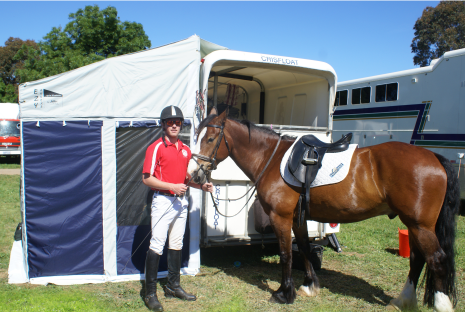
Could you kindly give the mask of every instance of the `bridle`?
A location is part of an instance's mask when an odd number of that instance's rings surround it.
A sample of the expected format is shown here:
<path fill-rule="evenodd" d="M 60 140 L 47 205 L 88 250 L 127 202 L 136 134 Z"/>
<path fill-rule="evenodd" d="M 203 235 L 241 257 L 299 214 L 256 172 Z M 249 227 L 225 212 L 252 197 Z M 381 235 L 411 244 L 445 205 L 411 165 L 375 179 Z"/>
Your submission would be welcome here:
<path fill-rule="evenodd" d="M 223 136 L 228 152 L 229 153 L 230 153 L 230 149 L 225 135 L 224 134 L 225 121 L 224 120 L 221 126 L 212 124 L 208 124 L 204 127 L 209 127 L 216 128 L 220 129 L 220 133 L 218 137 L 218 139 L 214 148 L 210 156 L 210 157 L 205 156 L 200 154 L 192 153 L 192 159 L 199 165 L 199 169 L 194 173 L 197 174 L 201 169 L 208 177 L 208 175 L 212 170 L 216 170 L 217 168 L 217 159 L 216 161 L 217 153 L 218 152 Z M 210 164 L 204 170 L 204 164 L 200 165 L 196 159 L 194 157 L 207 162 Z"/>
<path fill-rule="evenodd" d="M 192 159 L 196 162 L 199 167 L 195 172 L 191 180 L 198 175 L 199 171 L 203 171 L 208 178 L 210 172 L 217 168 L 216 158 L 218 150 L 222 140 L 223 136 L 225 141 L 228 152 L 230 155 L 230 149 L 226 137 L 224 134 L 225 121 L 224 120 L 221 126 L 216 125 L 208 124 L 204 127 L 211 127 L 220 129 L 220 133 L 216 144 L 210 156 L 210 157 L 198 154 L 192 153 Z M 245 194 L 239 198 L 233 199 L 221 199 L 217 198 L 217 200 L 231 201 L 235 201 L 240 199 L 247 195 L 251 189 L 255 189 L 247 200 L 245 205 L 236 213 L 234 215 L 228 216 L 221 213 L 218 208 L 215 200 L 212 194 L 210 193 L 212 201 L 218 214 L 224 217 L 233 217 L 237 215 L 245 208 L 252 197 L 257 185 L 261 178 L 271 161 L 277 150 L 281 140 L 281 136 L 280 135 L 274 150 L 268 161 L 256 180 L 253 186 L 247 190 Z M 200 165 L 198 161 L 194 157 L 210 163 L 204 170 L 204 164 Z"/>

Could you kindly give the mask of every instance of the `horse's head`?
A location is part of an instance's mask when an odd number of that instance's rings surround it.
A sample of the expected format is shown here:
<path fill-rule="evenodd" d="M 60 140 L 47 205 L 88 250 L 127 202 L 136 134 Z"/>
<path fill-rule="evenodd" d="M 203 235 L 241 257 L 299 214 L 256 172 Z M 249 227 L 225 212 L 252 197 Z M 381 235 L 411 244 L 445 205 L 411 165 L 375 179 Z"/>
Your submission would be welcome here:
<path fill-rule="evenodd" d="M 222 114 L 218 116 L 213 112 L 205 119 L 200 123 L 196 133 L 197 135 L 197 143 L 194 148 L 188 169 L 188 174 L 193 177 L 194 183 L 202 184 L 206 182 L 207 176 L 211 170 L 215 170 L 218 164 L 229 156 L 230 148 L 225 135 L 225 128 L 228 112 L 227 108 Z"/>

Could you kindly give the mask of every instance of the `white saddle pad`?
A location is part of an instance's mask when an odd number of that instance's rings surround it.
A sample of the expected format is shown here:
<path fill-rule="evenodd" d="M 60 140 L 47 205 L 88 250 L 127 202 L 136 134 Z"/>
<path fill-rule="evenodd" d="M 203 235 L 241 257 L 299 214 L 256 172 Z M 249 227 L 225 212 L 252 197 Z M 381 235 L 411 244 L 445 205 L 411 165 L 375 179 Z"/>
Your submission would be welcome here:
<path fill-rule="evenodd" d="M 345 151 L 337 153 L 325 153 L 322 162 L 322 166 L 319 170 L 314 180 L 310 186 L 311 188 L 324 185 L 333 184 L 340 182 L 347 176 L 350 167 L 351 159 L 356 148 L 357 148 L 358 144 L 350 144 L 348 149 Z M 280 172 L 283 179 L 289 184 L 294 186 L 301 187 L 302 185 L 290 172 L 287 165 L 287 162 L 294 145 L 300 138 L 299 136 L 295 142 L 286 152 L 283 157 L 280 167 Z"/>

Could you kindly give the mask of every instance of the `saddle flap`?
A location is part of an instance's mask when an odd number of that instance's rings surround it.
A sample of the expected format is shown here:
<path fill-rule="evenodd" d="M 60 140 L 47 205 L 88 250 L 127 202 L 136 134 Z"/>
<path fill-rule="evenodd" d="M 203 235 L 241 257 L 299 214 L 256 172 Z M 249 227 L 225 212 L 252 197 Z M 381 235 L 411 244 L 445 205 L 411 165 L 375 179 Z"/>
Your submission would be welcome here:
<path fill-rule="evenodd" d="M 305 179 L 306 165 L 305 167 L 302 163 L 303 158 L 308 154 L 310 147 L 303 143 L 302 140 L 298 140 L 294 145 L 294 146 L 289 157 L 287 165 L 290 172 L 294 177 L 302 183 L 304 183 Z"/>

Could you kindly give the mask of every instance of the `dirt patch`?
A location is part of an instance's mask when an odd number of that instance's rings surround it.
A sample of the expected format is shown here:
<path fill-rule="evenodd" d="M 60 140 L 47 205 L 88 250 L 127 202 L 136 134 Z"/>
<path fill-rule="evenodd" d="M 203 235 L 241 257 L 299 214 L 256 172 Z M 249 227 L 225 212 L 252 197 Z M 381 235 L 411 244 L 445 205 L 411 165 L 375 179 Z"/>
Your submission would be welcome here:
<path fill-rule="evenodd" d="M 358 258 L 362 258 L 366 256 L 363 254 L 362 254 L 355 252 L 344 252 L 344 254 L 342 255 L 349 256 L 354 256 Z"/>
<path fill-rule="evenodd" d="M 0 175 L 20 175 L 20 169 L 0 169 Z"/>

